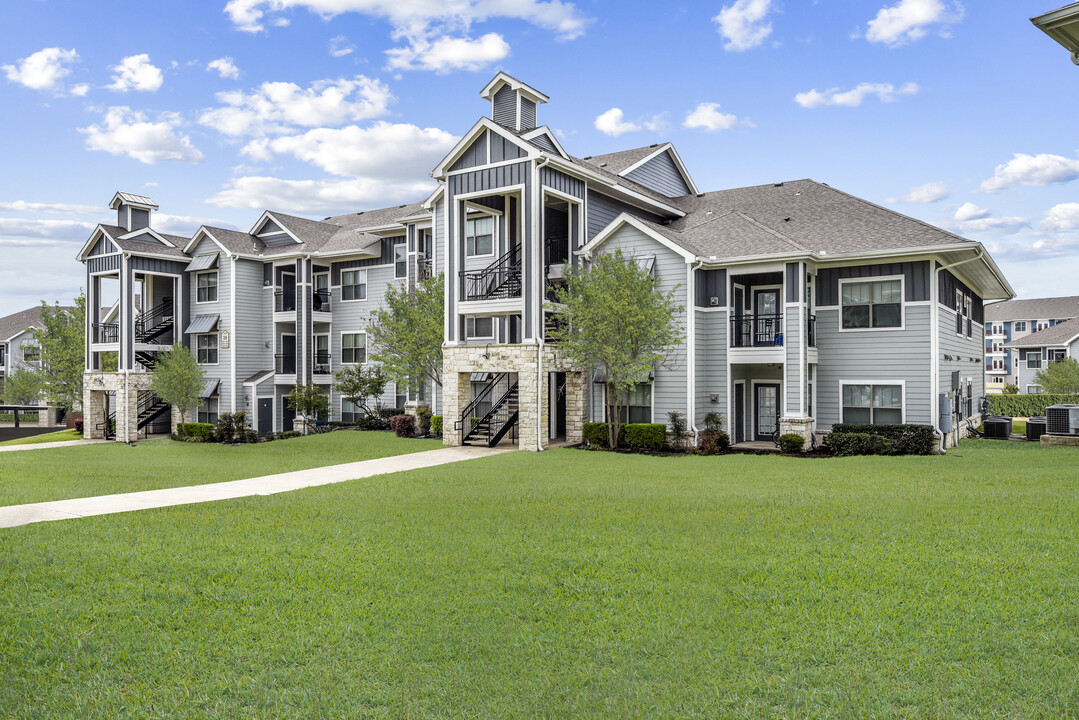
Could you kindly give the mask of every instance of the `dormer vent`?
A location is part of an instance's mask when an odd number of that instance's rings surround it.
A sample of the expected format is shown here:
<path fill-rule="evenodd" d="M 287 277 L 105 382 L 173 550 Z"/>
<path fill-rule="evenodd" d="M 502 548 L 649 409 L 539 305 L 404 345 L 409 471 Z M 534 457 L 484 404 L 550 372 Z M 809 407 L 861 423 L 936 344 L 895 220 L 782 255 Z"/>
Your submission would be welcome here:
<path fill-rule="evenodd" d="M 148 197 L 120 191 L 116 193 L 110 203 L 109 208 L 117 210 L 117 224 L 129 232 L 150 227 L 150 218 L 153 210 L 157 210 L 159 206 Z"/>
<path fill-rule="evenodd" d="M 499 72 L 481 92 L 481 97 L 490 101 L 492 105 L 491 118 L 498 123 L 517 132 L 524 132 L 538 127 L 537 106 L 549 101 L 547 96 L 504 72 Z"/>

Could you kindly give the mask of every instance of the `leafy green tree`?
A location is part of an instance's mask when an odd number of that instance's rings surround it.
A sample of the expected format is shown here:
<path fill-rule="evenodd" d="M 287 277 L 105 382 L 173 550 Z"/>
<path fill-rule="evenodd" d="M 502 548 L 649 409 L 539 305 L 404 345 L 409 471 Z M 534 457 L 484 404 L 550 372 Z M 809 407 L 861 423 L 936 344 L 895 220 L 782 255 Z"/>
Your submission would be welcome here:
<path fill-rule="evenodd" d="M 343 399 L 363 409 L 365 415 L 371 415 L 372 409 L 368 404 L 369 400 L 373 398 L 378 399 L 383 393 L 387 380 L 386 374 L 381 365 L 370 366 L 358 365 L 350 365 L 334 373 L 334 386 Z"/>
<path fill-rule="evenodd" d="M 40 400 L 42 388 L 40 379 L 35 371 L 24 369 L 20 369 L 7 376 L 3 381 L 2 390 L 2 397 L 5 404 L 24 405 L 38 405 Z"/>
<path fill-rule="evenodd" d="M 325 391 L 318 385 L 314 383 L 297 383 L 286 397 L 289 406 L 304 418 L 304 435 L 308 432 L 310 426 L 318 415 L 327 413 L 329 408 L 329 398 Z"/>
<path fill-rule="evenodd" d="M 1038 371 L 1035 376 L 1035 380 L 1047 394 L 1068 394 L 1079 393 L 1079 361 L 1073 358 L 1064 358 L 1064 359 L 1050 363 L 1044 368 Z"/>
<path fill-rule="evenodd" d="M 387 376 L 402 386 L 414 387 L 426 378 L 441 386 L 443 357 L 442 346 L 444 338 L 444 280 L 442 274 L 421 281 L 413 289 L 389 287 L 384 297 L 384 305 L 372 313 L 369 335 L 375 350 L 371 358 L 382 365 Z"/>
<path fill-rule="evenodd" d="M 151 391 L 166 402 L 177 407 L 180 413 L 179 431 L 181 435 L 186 433 L 184 426 L 189 411 L 197 409 L 202 403 L 201 395 L 204 383 L 204 371 L 190 350 L 177 344 L 173 349 L 160 352 L 151 382 Z"/>
<path fill-rule="evenodd" d="M 556 302 L 563 304 L 562 322 L 555 324 L 549 332 L 553 341 L 560 342 L 566 353 L 578 366 L 603 369 L 606 373 L 609 447 L 616 448 L 621 426 L 621 396 L 627 393 L 657 365 L 667 364 L 670 349 L 683 339 L 677 317 L 685 308 L 675 302 L 674 289 L 662 294 L 655 288 L 653 276 L 620 251 L 596 257 L 588 268 L 581 268 L 567 275 L 565 286 L 555 290 Z"/>
<path fill-rule="evenodd" d="M 1018 389 L 1017 385 L 1013 384 L 1006 384 L 1002 390 L 1002 394 L 1007 395 L 1011 395 L 1018 394 Z"/>
<path fill-rule="evenodd" d="M 75 305 L 71 308 L 61 308 L 58 303 L 52 307 L 42 300 L 40 318 L 43 328 L 33 328 L 30 332 L 40 348 L 40 365 L 32 371 L 39 377 L 42 397 L 68 410 L 80 406 L 83 398 L 83 374 L 85 365 L 84 344 L 86 298 L 83 294 L 75 298 Z"/>

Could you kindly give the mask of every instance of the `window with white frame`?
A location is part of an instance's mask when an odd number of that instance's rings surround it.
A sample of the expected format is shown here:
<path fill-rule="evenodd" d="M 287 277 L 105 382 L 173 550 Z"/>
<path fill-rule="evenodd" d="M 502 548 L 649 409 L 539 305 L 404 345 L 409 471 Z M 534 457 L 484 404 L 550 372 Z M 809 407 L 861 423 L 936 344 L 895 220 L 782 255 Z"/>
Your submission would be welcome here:
<path fill-rule="evenodd" d="M 903 288 L 901 279 L 890 279 L 871 281 L 841 281 L 842 329 L 898 328 L 902 326 L 902 310 Z"/>
<path fill-rule="evenodd" d="M 394 255 L 395 279 L 407 278 L 407 245 L 403 244 L 394 244 Z"/>
<path fill-rule="evenodd" d="M 219 398 L 215 397 L 203 398 L 203 403 L 198 410 L 198 423 L 209 423 L 213 424 L 217 422 L 219 415 Z"/>
<path fill-rule="evenodd" d="M 205 272 L 196 273 L 196 302 L 200 303 L 211 302 L 216 302 L 218 298 L 218 271 L 209 271 Z"/>
<path fill-rule="evenodd" d="M 875 384 L 846 384 L 842 386 L 843 423 L 868 424 L 901 424 L 903 420 L 903 390 L 901 385 Z"/>
<path fill-rule="evenodd" d="M 1062 349 L 1048 349 L 1048 362 L 1051 363 L 1061 361 L 1066 358 L 1066 351 Z"/>
<path fill-rule="evenodd" d="M 1027 324 L 1026 321 L 1014 321 L 1014 330 L 1017 332 L 1025 332 L 1027 328 Z"/>
<path fill-rule="evenodd" d="M 1026 385 L 1026 394 L 1044 394 L 1044 389 L 1039 385 Z"/>
<path fill-rule="evenodd" d="M 964 306 L 963 313 L 966 332 L 966 336 L 970 339 L 973 335 L 973 299 L 968 295 L 964 295 Z"/>
<path fill-rule="evenodd" d="M 362 408 L 357 404 L 342 398 L 341 403 L 341 421 L 350 423 L 359 421 L 365 416 Z"/>
<path fill-rule="evenodd" d="M 955 314 L 955 331 L 957 335 L 963 335 L 963 319 L 964 297 L 963 292 L 957 289 L 955 292 L 955 300 L 954 304 Z"/>
<path fill-rule="evenodd" d="M 468 316 L 466 319 L 466 338 L 471 339 L 494 339 L 494 318 L 489 316 L 484 317 L 476 316 Z"/>
<path fill-rule="evenodd" d="M 652 423 L 652 383 L 637 383 L 627 390 L 623 389 L 619 390 L 619 414 L 622 423 Z M 609 413 L 609 406 L 605 402 L 605 412 Z"/>
<path fill-rule="evenodd" d="M 343 301 L 360 300 L 366 300 L 366 292 L 367 270 L 343 270 L 341 276 L 341 297 Z"/>
<path fill-rule="evenodd" d="M 477 256 L 492 255 L 494 251 L 494 216 L 483 216 L 469 219 L 466 222 L 465 244 L 466 256 Z"/>
<path fill-rule="evenodd" d="M 36 363 L 40 361 L 40 347 L 35 344 L 26 344 L 21 345 L 23 361 L 29 363 Z"/>
<path fill-rule="evenodd" d="M 1042 365 L 1042 354 L 1040 350 L 1034 351 L 1027 351 L 1024 356 L 1028 369 L 1040 369 Z"/>
<path fill-rule="evenodd" d="M 342 363 L 357 364 L 361 364 L 366 362 L 366 333 L 347 333 L 342 335 Z"/>
<path fill-rule="evenodd" d="M 201 364 L 218 364 L 218 335 L 215 333 L 211 334 L 197 335 L 197 361 Z"/>

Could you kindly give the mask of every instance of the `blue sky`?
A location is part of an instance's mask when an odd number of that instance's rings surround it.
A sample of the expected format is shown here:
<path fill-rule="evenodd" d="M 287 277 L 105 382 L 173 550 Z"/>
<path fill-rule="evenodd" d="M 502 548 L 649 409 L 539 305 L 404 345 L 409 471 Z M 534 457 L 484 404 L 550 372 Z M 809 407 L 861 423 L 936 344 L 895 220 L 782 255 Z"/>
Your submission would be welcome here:
<path fill-rule="evenodd" d="M 96 222 L 111 220 L 106 206 L 116 189 L 150 195 L 162 207 L 155 226 L 186 235 L 203 223 L 249 229 L 264 208 L 313 217 L 418 200 L 432 187 L 428 172 L 461 134 L 490 109 L 477 93 L 502 68 L 552 97 L 539 113 L 573 155 L 591 155 L 672 140 L 702 191 L 809 177 L 985 243 L 1022 298 L 1079 293 L 1079 67 L 1027 19 L 1064 3 L 991 0 L 963 5 L 947 0 L 731 0 L 685 3 L 530 0 L 213 0 L 119 6 L 63 0 L 6 0 L 0 32 L 0 274 L 0 315 L 47 300 L 66 301 L 79 292 L 84 272 L 74 257 Z"/>

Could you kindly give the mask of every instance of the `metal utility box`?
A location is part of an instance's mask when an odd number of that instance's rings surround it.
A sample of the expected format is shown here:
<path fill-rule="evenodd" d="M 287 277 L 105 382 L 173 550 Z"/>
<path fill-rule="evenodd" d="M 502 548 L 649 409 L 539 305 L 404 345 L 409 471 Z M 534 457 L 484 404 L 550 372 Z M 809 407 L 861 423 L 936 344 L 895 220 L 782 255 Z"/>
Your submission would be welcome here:
<path fill-rule="evenodd" d="M 1026 427 L 1026 437 L 1028 441 L 1034 441 L 1039 440 L 1042 435 L 1046 433 L 1046 418 L 1042 416 L 1040 417 L 1032 417 L 1028 419 Z"/>
<path fill-rule="evenodd" d="M 1008 440 L 1011 434 L 1012 426 L 1012 419 L 1009 417 L 1004 417 L 995 416 L 983 420 L 984 432 L 984 437 L 994 439 L 999 439 Z"/>
<path fill-rule="evenodd" d="M 939 395 L 939 427 L 940 431 L 946 434 L 952 432 L 954 428 L 953 407 L 952 398 L 945 394 Z"/>
<path fill-rule="evenodd" d="M 1062 404 L 1046 407 L 1046 433 L 1054 435 L 1079 435 L 1079 405 L 1071 404 Z"/>

